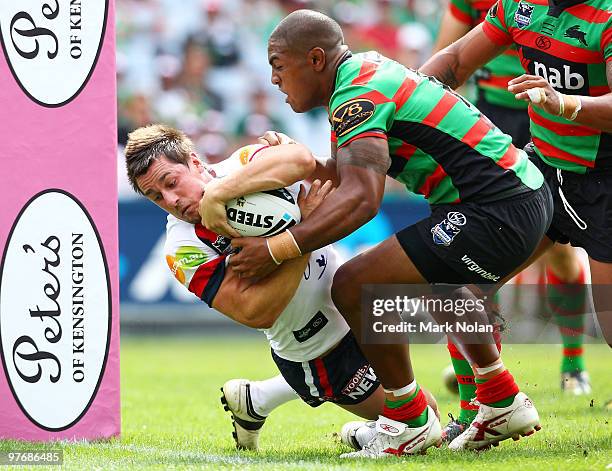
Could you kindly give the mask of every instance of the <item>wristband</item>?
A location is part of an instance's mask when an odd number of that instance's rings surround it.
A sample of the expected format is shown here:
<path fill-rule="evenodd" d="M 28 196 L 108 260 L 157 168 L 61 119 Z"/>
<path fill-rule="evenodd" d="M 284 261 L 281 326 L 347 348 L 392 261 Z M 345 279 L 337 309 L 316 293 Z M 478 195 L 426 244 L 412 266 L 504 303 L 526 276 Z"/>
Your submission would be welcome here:
<path fill-rule="evenodd" d="M 567 100 L 570 104 L 566 103 L 566 111 L 563 116 L 570 121 L 574 121 L 577 117 L 578 113 L 582 108 L 582 102 L 579 96 L 575 96 L 571 95 L 570 96 L 566 95 Z"/>
<path fill-rule="evenodd" d="M 565 95 L 560 93 L 561 92 L 556 91 L 559 102 L 559 111 L 558 116 L 564 116 L 565 110 Z"/>
<path fill-rule="evenodd" d="M 286 260 L 296 258 L 302 255 L 300 248 L 292 234 L 288 229 L 282 233 L 266 239 L 267 246 L 270 254 L 275 263 L 279 264 Z"/>
<path fill-rule="evenodd" d="M 279 265 L 283 262 L 277 261 L 270 247 L 269 240 L 270 239 L 266 239 L 266 244 L 270 255 L 272 259 L 275 263 L 277 265 Z"/>

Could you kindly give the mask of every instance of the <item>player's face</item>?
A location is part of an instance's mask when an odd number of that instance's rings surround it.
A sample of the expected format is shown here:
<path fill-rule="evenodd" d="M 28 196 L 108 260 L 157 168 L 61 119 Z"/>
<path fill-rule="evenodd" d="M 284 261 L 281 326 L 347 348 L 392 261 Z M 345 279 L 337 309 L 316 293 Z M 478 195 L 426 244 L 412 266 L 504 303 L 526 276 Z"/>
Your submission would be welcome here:
<path fill-rule="evenodd" d="M 287 95 L 286 101 L 294 111 L 299 113 L 306 112 L 320 104 L 315 103 L 316 89 L 314 72 L 307 59 L 307 55 L 300 56 L 290 53 L 283 45 L 270 41 L 268 45 L 268 58 L 272 69 L 271 80 L 272 84 L 278 86 L 279 90 Z"/>
<path fill-rule="evenodd" d="M 162 156 L 153 162 L 146 173 L 136 179 L 137 184 L 147 198 L 169 213 L 182 220 L 194 224 L 201 222 L 198 210 L 199 204 L 207 184 L 212 178 L 198 158 L 193 153 L 190 157 L 189 166 L 174 162 Z"/>

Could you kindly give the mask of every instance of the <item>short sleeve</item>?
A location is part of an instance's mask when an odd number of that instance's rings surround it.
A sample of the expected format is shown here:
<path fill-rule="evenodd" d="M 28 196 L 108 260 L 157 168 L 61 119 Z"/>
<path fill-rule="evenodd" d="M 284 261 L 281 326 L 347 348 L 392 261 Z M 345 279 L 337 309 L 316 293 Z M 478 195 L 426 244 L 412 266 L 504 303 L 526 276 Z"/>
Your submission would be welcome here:
<path fill-rule="evenodd" d="M 386 134 L 392 125 L 395 112 L 395 104 L 392 100 L 387 98 L 381 93 L 364 86 L 355 86 L 351 85 L 336 92 L 332 98 L 330 109 L 330 120 L 332 127 L 332 141 L 335 135 L 338 149 L 356 139 L 364 137 L 376 137 L 386 139 Z"/>
<path fill-rule="evenodd" d="M 451 14 L 454 18 L 462 23 L 466 24 L 471 26 L 474 21 L 474 10 L 471 6 L 466 0 L 451 0 L 449 3 L 449 10 Z"/>
<path fill-rule="evenodd" d="M 225 263 L 227 249 L 229 245 L 229 239 L 218 235 L 200 225 L 195 225 L 184 223 L 178 223 L 167 229 L 167 237 L 165 247 L 165 255 L 167 264 L 175 279 L 191 292 L 212 307 L 212 303 L 217 293 L 225 275 Z"/>
<path fill-rule="evenodd" d="M 228 158 L 213 166 L 218 176 L 225 176 L 237 170 L 243 166 L 246 165 L 254 159 L 261 155 L 261 151 L 270 146 L 259 144 L 251 144 L 240 148 L 233 152 Z"/>
<path fill-rule="evenodd" d="M 495 4 L 489 10 L 483 23 L 483 31 L 493 42 L 499 45 L 508 45 L 514 43 L 511 35 L 507 28 L 507 20 L 505 16 L 506 8 L 503 0 L 497 0 Z"/>

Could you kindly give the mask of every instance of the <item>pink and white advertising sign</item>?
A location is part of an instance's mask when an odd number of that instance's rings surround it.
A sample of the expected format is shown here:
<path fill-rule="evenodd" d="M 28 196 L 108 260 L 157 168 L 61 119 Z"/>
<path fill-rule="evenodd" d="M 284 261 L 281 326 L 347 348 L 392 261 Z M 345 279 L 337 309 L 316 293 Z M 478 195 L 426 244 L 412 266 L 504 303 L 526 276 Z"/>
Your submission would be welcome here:
<path fill-rule="evenodd" d="M 3 192 L 0 215 L 0 374 L 0 439 L 42 440 L 107 438 L 120 434 L 118 262 L 115 46 L 113 0 L 21 0 L 0 2 L 0 135 L 0 182 Z"/>

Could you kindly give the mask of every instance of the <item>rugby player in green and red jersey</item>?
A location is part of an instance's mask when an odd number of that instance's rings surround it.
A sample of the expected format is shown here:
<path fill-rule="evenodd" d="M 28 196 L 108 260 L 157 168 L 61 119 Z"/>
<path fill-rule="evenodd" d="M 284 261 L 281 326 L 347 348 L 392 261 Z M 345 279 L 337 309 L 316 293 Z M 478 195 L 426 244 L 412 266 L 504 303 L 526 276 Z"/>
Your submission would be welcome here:
<path fill-rule="evenodd" d="M 508 89 L 519 99 L 528 101 L 533 145 L 528 145 L 526 149 L 542 172 L 551 188 L 555 204 L 554 218 L 546 237 L 528 262 L 538 257 L 555 242 L 567 243 L 584 248 L 588 254 L 593 285 L 609 285 L 612 280 L 612 133 L 612 7 L 609 1 L 601 0 L 578 1 L 574 0 L 498 0 L 491 9 L 484 22 L 465 36 L 437 54 L 421 68 L 422 72 L 436 77 L 451 87 L 459 86 L 478 68 L 512 44 L 516 45 L 525 74 L 509 81 Z M 595 306 L 600 326 L 607 342 L 612 345 L 612 320 L 608 312 L 610 300 L 603 287 L 593 289 Z"/>
<path fill-rule="evenodd" d="M 574 395 L 589 394 L 591 390 L 589 377 L 584 365 L 583 350 L 583 337 L 587 292 L 585 285 L 585 271 L 574 248 L 563 244 L 555 244 L 538 265 L 540 283 L 548 283 L 543 288 L 548 291 L 545 307 L 559 326 L 563 345 L 561 367 L 561 389 L 567 393 Z M 530 140 L 528 105 L 526 101 L 517 99 L 507 88 L 509 81 L 524 73 L 515 44 L 481 67 L 474 75 L 477 92 L 476 107 L 504 132 L 512 136 L 514 145 L 523 148 Z M 441 22 L 434 52 L 441 50 L 462 37 L 485 20 L 487 13 L 497 0 L 450 0 Z M 450 340 L 448 345 L 456 381 L 453 381 L 453 390 L 458 392 L 460 397 L 460 412 L 457 418 L 452 417 L 445 429 L 445 439 L 450 441 L 460 434 L 473 419 L 478 408 L 471 401 L 475 395 L 474 375 L 467 361 Z"/>
<path fill-rule="evenodd" d="M 440 423 L 428 410 L 413 373 L 407 345 L 374 345 L 363 342 L 361 320 L 361 285 L 368 284 L 401 283 L 424 284 L 430 283 L 473 284 L 497 283 L 511 274 L 537 247 L 551 220 L 552 198 L 542 175 L 521 150 L 474 107 L 434 79 L 419 74 L 374 52 L 351 55 L 338 24 L 323 14 L 308 10 L 297 10 L 281 21 L 269 39 L 268 58 L 272 68 L 272 83 L 287 95 L 287 103 L 298 113 L 322 106 L 328 107 L 332 131 L 332 158 L 317 167 L 321 178 L 331 179 L 338 185 L 307 221 L 269 239 L 247 238 L 233 239 L 232 246 L 241 249 L 230 261 L 231 268 L 246 277 L 264 276 L 284 261 L 345 237 L 372 218 L 380 206 L 387 174 L 406 185 L 407 190 L 424 195 L 431 202 L 432 215 L 407 228 L 340 267 L 335 276 L 332 288 L 334 302 L 353 330 L 364 354 L 375 368 L 385 391 L 384 416 L 379 417 L 372 440 L 360 451 L 349 456 L 378 457 L 418 453 L 441 441 Z M 483 449 L 507 438 L 528 435 L 539 428 L 538 413 L 503 365 L 494 343 L 461 345 L 476 371 L 480 432 L 467 447 Z M 201 215 L 204 223 L 212 230 L 223 230 L 224 221 L 216 221 L 209 214 L 223 214 L 223 201 L 208 201 Z"/>

